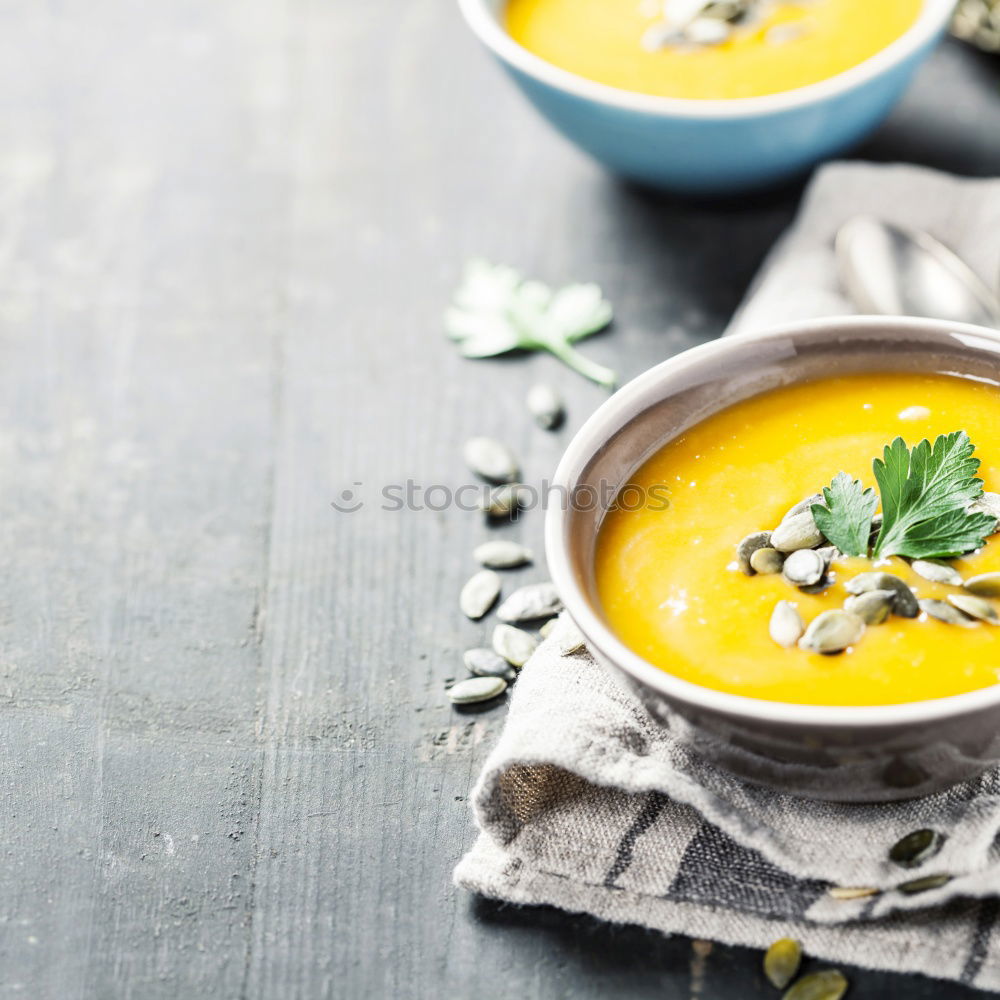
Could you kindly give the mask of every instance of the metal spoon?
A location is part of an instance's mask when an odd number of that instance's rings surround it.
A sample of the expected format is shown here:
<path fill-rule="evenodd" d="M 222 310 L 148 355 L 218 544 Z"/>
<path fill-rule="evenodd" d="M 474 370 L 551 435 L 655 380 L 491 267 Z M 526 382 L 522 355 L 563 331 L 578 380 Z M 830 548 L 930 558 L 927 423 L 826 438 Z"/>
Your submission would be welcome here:
<path fill-rule="evenodd" d="M 835 248 L 840 280 L 859 311 L 877 314 L 929 317 L 1000 328 L 1000 301 L 985 283 L 954 252 L 926 233 L 887 223 L 869 216 L 857 216 L 843 225 L 836 236 Z"/>

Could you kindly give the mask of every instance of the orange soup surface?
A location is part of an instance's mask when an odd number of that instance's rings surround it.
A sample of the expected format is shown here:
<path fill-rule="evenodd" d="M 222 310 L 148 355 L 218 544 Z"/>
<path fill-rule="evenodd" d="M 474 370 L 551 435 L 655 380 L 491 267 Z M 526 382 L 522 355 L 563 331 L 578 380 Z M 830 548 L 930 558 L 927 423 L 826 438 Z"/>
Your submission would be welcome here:
<path fill-rule="evenodd" d="M 697 99 L 726 99 L 774 94 L 819 82 L 860 63 L 882 50 L 912 26 L 921 10 L 921 0 L 807 0 L 803 3 L 761 3 L 757 16 L 744 25 L 734 25 L 723 43 L 707 45 L 668 45 L 652 50 L 643 42 L 662 11 L 662 3 L 639 0 L 508 0 L 505 12 L 506 29 L 517 42 L 551 64 L 591 80 L 620 89 L 650 95 Z"/>
<path fill-rule="evenodd" d="M 832 378 L 771 391 L 733 405 L 671 440 L 638 470 L 629 483 L 654 498 L 669 490 L 669 507 L 653 501 L 636 510 L 619 509 L 609 512 L 598 536 L 595 569 L 598 593 L 607 621 L 626 645 L 655 665 L 676 676 L 716 690 L 787 703 L 856 706 L 904 703 L 947 696 L 991 686 L 1000 679 L 1000 627 L 982 623 L 968 629 L 931 619 L 890 617 L 884 624 L 869 626 L 860 641 L 842 654 L 832 656 L 779 647 L 769 635 L 769 619 L 777 600 L 791 600 L 807 624 L 822 611 L 844 607 L 846 582 L 858 573 L 882 568 L 903 577 L 920 598 L 944 598 L 961 590 L 921 578 L 905 560 L 893 556 L 883 567 L 861 558 L 835 560 L 831 585 L 821 593 L 805 594 L 778 575 L 744 576 L 734 562 L 735 545 L 750 532 L 774 528 L 791 506 L 824 487 L 841 470 L 875 488 L 872 461 L 898 435 L 910 445 L 963 429 L 974 443 L 986 491 L 1000 491 L 1000 388 L 957 376 L 880 373 Z M 948 562 L 965 577 L 1000 569 L 1000 535 L 993 535 L 978 553 Z"/>

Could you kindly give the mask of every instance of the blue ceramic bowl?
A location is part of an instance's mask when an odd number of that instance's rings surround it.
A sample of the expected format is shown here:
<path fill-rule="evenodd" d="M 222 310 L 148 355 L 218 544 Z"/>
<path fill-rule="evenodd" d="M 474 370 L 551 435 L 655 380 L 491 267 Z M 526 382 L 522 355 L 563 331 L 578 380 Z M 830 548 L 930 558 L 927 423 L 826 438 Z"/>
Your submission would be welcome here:
<path fill-rule="evenodd" d="M 558 68 L 529 52 L 510 37 L 499 20 L 505 0 L 458 0 L 469 26 L 504 66 L 531 102 L 564 136 L 615 173 L 641 183 L 685 193 L 719 195 L 767 186 L 795 175 L 857 143 L 885 118 L 947 25 L 955 0 L 927 0 L 915 24 L 894 42 L 864 62 L 818 83 L 769 96 L 722 100 L 697 100 L 648 96 L 603 85 Z"/>

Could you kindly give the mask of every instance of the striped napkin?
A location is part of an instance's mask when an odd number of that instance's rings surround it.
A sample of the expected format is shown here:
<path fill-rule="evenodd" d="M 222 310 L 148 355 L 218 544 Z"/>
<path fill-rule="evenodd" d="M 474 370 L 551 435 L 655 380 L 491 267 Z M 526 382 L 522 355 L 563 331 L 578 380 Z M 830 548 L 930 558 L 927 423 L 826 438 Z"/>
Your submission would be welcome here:
<path fill-rule="evenodd" d="M 522 671 L 513 691 L 507 724 L 472 793 L 479 838 L 454 872 L 457 885 L 493 898 L 524 904 L 548 904 L 618 922 L 761 948 L 782 936 L 796 937 L 810 956 L 876 969 L 916 972 L 1000 991 L 1000 769 L 931 797 L 899 803 L 854 805 L 805 800 L 743 782 L 692 754 L 681 718 L 661 727 L 584 649 L 565 654 L 576 627 L 564 617 Z M 851 312 L 834 279 L 831 238 L 841 222 L 861 211 L 928 230 L 960 252 L 985 278 L 1000 271 L 1000 181 L 961 180 L 914 167 L 835 163 L 820 171 L 807 193 L 798 220 L 773 251 L 729 331 L 745 333 L 791 319 Z M 906 871 L 888 862 L 887 851 L 899 838 L 922 827 L 947 834 L 942 851 L 922 868 Z M 908 895 L 896 887 L 916 876 L 935 872 L 953 876 L 946 886 Z M 835 887 L 862 887 L 879 891 L 849 900 L 830 893 Z"/>

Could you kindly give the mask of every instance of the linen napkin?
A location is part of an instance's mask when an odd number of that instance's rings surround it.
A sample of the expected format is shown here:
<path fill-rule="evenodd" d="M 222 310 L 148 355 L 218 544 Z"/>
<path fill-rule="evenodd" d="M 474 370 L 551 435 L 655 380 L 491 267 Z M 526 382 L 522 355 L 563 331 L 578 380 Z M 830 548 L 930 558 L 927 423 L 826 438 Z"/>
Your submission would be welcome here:
<path fill-rule="evenodd" d="M 479 838 L 454 872 L 457 885 L 493 898 L 524 904 L 547 904 L 613 921 L 761 948 L 782 936 L 796 937 L 811 956 L 870 968 L 922 973 L 1000 992 L 1000 768 L 926 799 L 887 804 L 853 805 L 812 801 L 745 783 L 694 755 L 685 743 L 683 719 L 662 726 L 582 649 L 564 654 L 575 627 L 565 616 L 521 672 L 512 695 L 506 727 L 472 794 Z M 927 230 L 956 249 L 988 281 L 1000 271 L 1000 180 L 962 180 L 914 167 L 845 163 L 828 165 L 813 180 L 796 221 L 774 249 L 727 333 L 748 334 L 783 321 L 853 312 L 837 287 L 831 238 L 840 224 L 859 212 Z M 940 854 L 917 872 L 904 872 L 887 862 L 887 848 L 908 832 L 927 827 L 948 834 Z M 914 896 L 893 888 L 909 878 L 934 872 L 953 875 L 948 885 Z M 877 895 L 845 901 L 829 895 L 831 886 L 879 888 Z"/>

